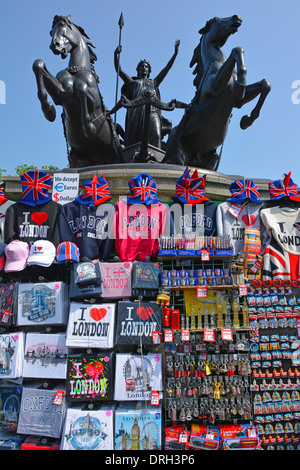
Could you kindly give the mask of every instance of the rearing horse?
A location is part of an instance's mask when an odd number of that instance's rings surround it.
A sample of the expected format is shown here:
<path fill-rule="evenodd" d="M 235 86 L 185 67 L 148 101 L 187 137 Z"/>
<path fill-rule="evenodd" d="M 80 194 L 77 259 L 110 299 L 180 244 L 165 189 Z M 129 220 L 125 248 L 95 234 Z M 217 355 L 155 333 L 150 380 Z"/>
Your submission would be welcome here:
<path fill-rule="evenodd" d="M 259 96 L 258 102 L 249 116 L 243 116 L 240 123 L 242 129 L 248 128 L 258 117 L 263 104 L 271 88 L 269 81 L 265 79 L 250 85 L 246 85 L 246 75 L 247 71 L 244 61 L 244 52 L 242 48 L 233 48 L 227 60 L 221 49 L 229 37 L 237 31 L 243 20 L 235 15 L 228 18 L 214 18 L 208 21 L 204 27 L 198 32 L 202 35 L 198 45 L 195 49 L 190 65 L 195 67 L 193 72 L 195 76 L 194 83 L 196 90 L 195 96 L 177 127 L 173 129 L 167 143 L 166 154 L 163 162 L 194 166 L 215 171 L 218 169 L 220 158 L 216 149 L 223 144 L 227 133 L 229 123 L 233 108 L 239 108 Z"/>
<path fill-rule="evenodd" d="M 52 39 L 50 48 L 54 54 L 59 55 L 64 59 L 70 54 L 69 66 L 54 77 L 47 69 L 44 61 L 38 59 L 33 64 L 33 68 L 36 78 L 38 90 L 38 97 L 41 103 L 42 110 L 47 120 L 53 122 L 56 117 L 56 110 L 54 105 L 48 101 L 47 92 L 51 97 L 55 104 L 63 107 L 63 120 L 66 139 L 71 149 L 69 160 L 71 168 L 75 168 L 120 162 L 121 157 L 121 147 L 111 118 L 103 102 L 98 86 L 99 80 L 95 72 L 93 64 L 98 58 L 92 49 L 94 46 L 83 29 L 71 22 L 70 16 L 55 16 L 50 33 Z"/>

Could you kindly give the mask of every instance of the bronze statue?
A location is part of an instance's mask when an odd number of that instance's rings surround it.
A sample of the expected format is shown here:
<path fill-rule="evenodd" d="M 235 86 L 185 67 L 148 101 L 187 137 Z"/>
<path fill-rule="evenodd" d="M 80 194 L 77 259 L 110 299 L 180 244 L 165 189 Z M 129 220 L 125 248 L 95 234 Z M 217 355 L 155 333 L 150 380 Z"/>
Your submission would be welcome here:
<path fill-rule="evenodd" d="M 258 102 L 249 116 L 243 116 L 240 123 L 242 129 L 248 128 L 258 117 L 263 104 L 271 88 L 269 81 L 265 79 L 250 85 L 246 85 L 246 74 L 247 70 L 245 66 L 243 49 L 238 47 L 232 49 L 230 56 L 226 59 L 221 49 L 232 34 L 236 33 L 242 22 L 241 18 L 236 15 L 228 18 L 211 18 L 199 32 L 202 36 L 198 45 L 195 49 L 190 65 L 191 67 L 195 66 L 194 73 L 195 77 L 194 82 L 196 89 L 195 97 L 185 111 L 184 115 L 178 126 L 173 129 L 168 139 L 165 157 L 162 163 L 169 163 L 193 166 L 200 168 L 216 171 L 219 165 L 220 157 L 217 150 L 224 142 L 233 108 L 240 108 L 259 96 Z"/>
<path fill-rule="evenodd" d="M 70 16 L 55 16 L 50 34 L 52 38 L 50 48 L 54 54 L 59 55 L 64 59 L 70 54 L 69 66 L 54 77 L 47 69 L 44 61 L 39 59 L 34 62 L 33 67 L 37 82 L 38 95 L 44 115 L 51 123 L 56 117 L 56 110 L 53 104 L 48 101 L 47 92 L 51 97 L 55 104 L 63 107 L 63 121 L 66 138 L 71 149 L 69 157 L 70 168 L 74 168 L 115 163 L 122 161 L 122 153 L 121 146 L 110 115 L 104 104 L 98 86 L 99 79 L 95 72 L 94 66 L 97 56 L 93 50 L 94 46 L 87 35 L 83 28 L 72 23 Z"/>
<path fill-rule="evenodd" d="M 141 142 L 145 124 L 145 106 L 139 104 L 143 102 L 143 99 L 146 103 L 148 98 L 158 106 L 150 105 L 150 114 L 148 117 L 148 143 L 157 148 L 161 148 L 161 144 L 164 133 L 168 133 L 168 130 L 164 132 L 163 127 L 167 120 L 164 121 L 161 114 L 161 108 L 159 86 L 173 65 L 179 50 L 180 40 L 175 41 L 175 50 L 173 56 L 167 64 L 154 79 L 150 79 L 151 67 L 148 61 L 144 60 L 140 61 L 137 67 L 137 77 L 131 77 L 124 72 L 120 66 L 119 58 L 122 48 L 120 45 L 116 48 L 114 55 L 114 63 L 116 71 L 124 82 L 124 84 L 121 90 L 123 98 L 123 105 L 126 105 L 127 100 L 133 104 L 127 108 L 125 123 L 125 130 L 124 141 L 125 147 Z"/>

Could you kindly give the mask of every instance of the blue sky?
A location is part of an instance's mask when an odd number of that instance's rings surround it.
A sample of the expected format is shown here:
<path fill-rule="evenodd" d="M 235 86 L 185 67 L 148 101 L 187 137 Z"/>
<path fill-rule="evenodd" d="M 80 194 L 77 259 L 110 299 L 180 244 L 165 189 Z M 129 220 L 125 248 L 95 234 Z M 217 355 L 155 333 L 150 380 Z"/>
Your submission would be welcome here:
<path fill-rule="evenodd" d="M 248 84 L 267 78 L 271 81 L 272 88 L 258 120 L 248 129 L 244 131 L 239 128 L 240 117 L 251 112 L 256 101 L 234 111 L 224 146 L 219 171 L 226 174 L 255 178 L 277 179 L 291 170 L 293 181 L 300 185 L 299 159 L 300 155 L 300 104 L 296 104 L 300 97 L 300 77 L 299 32 L 300 2 L 295 0 L 272 0 L 243 2 L 236 0 L 171 0 L 154 0 L 150 2 L 142 0 L 113 0 L 105 2 L 101 0 L 53 0 L 46 2 L 35 0 L 2 0 L 0 7 L 0 35 L 1 61 L 0 76 L 3 102 L 3 89 L 5 89 L 5 104 L 0 103 L 0 168 L 6 169 L 8 174 L 15 174 L 15 168 L 24 163 L 38 166 L 51 164 L 63 169 L 67 164 L 66 148 L 60 116 L 62 110 L 58 106 L 56 122 L 51 123 L 44 119 L 37 96 L 37 89 L 32 67 L 34 60 L 41 57 L 53 75 L 67 66 L 68 58 L 64 61 L 50 51 L 50 30 L 54 14 L 70 15 L 73 21 L 84 28 L 96 47 L 95 51 L 98 57 L 95 68 L 100 78 L 100 90 L 106 106 L 111 109 L 115 102 L 116 76 L 113 64 L 113 54 L 119 39 L 118 21 L 122 11 L 125 23 L 122 32 L 122 43 L 121 66 L 130 75 L 135 75 L 137 62 L 146 58 L 152 65 L 152 78 L 164 67 L 173 54 L 175 41 L 180 38 L 179 54 L 173 67 L 160 87 L 162 101 L 168 102 L 173 98 L 189 103 L 195 94 L 192 70 L 189 65 L 193 52 L 200 38 L 198 31 L 213 16 L 225 17 L 237 14 L 242 17 L 243 23 L 238 32 L 230 37 L 223 50 L 227 57 L 233 47 L 240 46 L 244 48 Z M 176 126 L 181 118 L 183 110 L 165 114 Z M 124 125 L 124 114 L 121 110 L 117 116 L 118 123 Z"/>

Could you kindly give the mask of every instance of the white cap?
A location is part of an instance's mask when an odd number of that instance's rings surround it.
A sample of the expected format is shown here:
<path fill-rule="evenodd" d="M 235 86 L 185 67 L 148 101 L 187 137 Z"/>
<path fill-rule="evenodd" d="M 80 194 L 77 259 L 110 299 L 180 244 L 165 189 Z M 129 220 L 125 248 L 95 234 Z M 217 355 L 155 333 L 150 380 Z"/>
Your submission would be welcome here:
<path fill-rule="evenodd" d="M 39 240 L 31 243 L 29 255 L 27 262 L 28 265 L 38 265 L 46 267 L 50 266 L 53 262 L 55 258 L 56 254 L 56 249 L 52 242 L 45 240 Z"/>

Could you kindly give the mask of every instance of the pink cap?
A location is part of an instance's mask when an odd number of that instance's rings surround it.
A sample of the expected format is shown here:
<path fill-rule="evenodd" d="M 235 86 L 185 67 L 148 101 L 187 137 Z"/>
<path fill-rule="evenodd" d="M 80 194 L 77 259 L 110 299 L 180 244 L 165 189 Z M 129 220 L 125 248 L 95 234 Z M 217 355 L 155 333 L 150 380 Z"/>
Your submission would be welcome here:
<path fill-rule="evenodd" d="M 27 243 L 18 240 L 14 240 L 8 244 L 5 248 L 6 261 L 4 271 L 7 272 L 22 271 L 26 267 L 29 254 L 29 247 Z"/>

